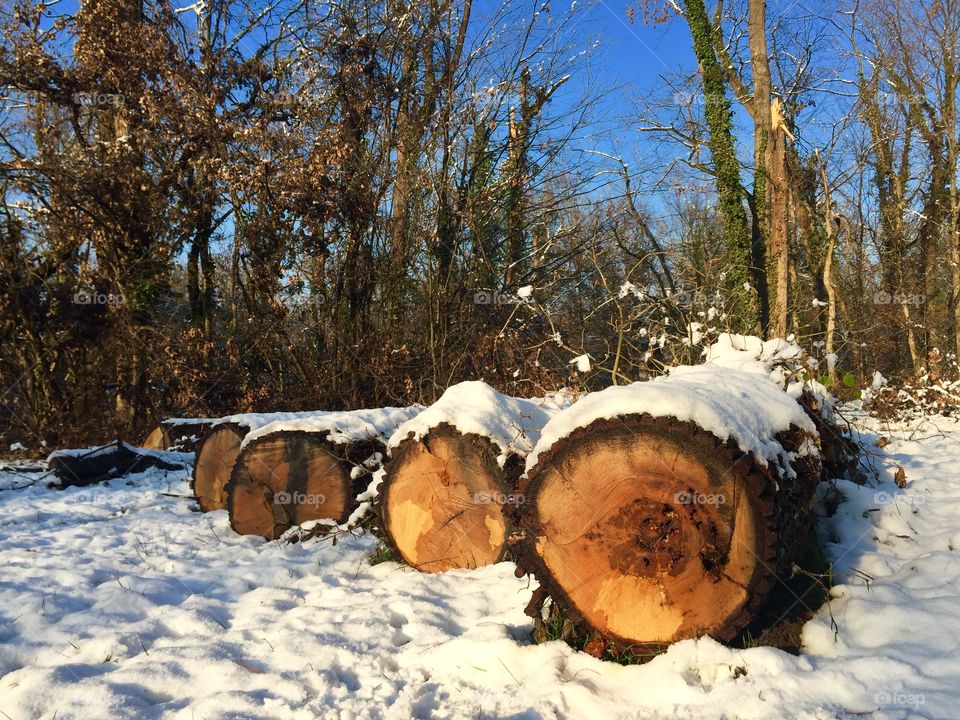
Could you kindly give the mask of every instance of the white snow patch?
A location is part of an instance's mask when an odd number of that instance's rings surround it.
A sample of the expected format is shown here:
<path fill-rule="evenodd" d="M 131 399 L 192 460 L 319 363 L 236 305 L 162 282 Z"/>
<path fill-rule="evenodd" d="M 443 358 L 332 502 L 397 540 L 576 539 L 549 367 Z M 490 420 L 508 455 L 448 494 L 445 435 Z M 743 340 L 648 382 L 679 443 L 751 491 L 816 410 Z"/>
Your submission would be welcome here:
<path fill-rule="evenodd" d="M 568 364 L 576 364 L 578 372 L 587 372 L 591 370 L 591 357 L 587 354 L 582 354 L 572 359 Z"/>
<path fill-rule="evenodd" d="M 210 418 L 167 418 L 163 422 L 170 425 L 195 424 L 209 422 Z"/>
<path fill-rule="evenodd" d="M 615 386 L 589 395 L 553 417 L 543 430 L 535 449 L 526 457 L 527 472 L 534 467 L 540 454 L 575 430 L 599 419 L 609 419 L 625 415 L 646 413 L 654 417 L 671 417 L 696 424 L 722 441 L 732 439 L 742 451 L 752 453 L 763 466 L 770 462 L 778 463 L 788 474 L 792 472 L 787 454 L 775 438 L 776 434 L 794 426 L 816 435 L 815 427 L 800 405 L 762 373 L 731 369 L 717 365 L 706 365 L 673 367 L 669 375 L 625 386 Z"/>
<path fill-rule="evenodd" d="M 776 363 L 781 362 L 799 361 L 805 351 L 794 340 L 778 338 L 765 341 L 755 336 L 721 333 L 715 343 L 704 350 L 704 358 L 706 362 L 740 370 L 765 374 L 770 373 Z"/>
<path fill-rule="evenodd" d="M 704 327 L 702 323 L 696 322 L 692 322 L 687 325 L 685 335 L 682 341 L 684 345 L 688 346 L 697 345 L 702 341 L 704 333 Z"/>
<path fill-rule="evenodd" d="M 393 448 L 409 437 L 418 440 L 440 424 L 447 423 L 463 434 L 477 434 L 489 438 L 500 451 L 498 461 L 502 467 L 510 453 L 524 456 L 532 450 L 540 436 L 540 432 L 552 416 L 571 403 L 571 398 L 562 392 L 542 398 L 526 399 L 504 395 L 481 381 L 467 381 L 452 386 L 445 391 L 438 401 L 409 421 L 401 425 L 389 439 L 388 447 Z"/>
<path fill-rule="evenodd" d="M 377 439 L 385 443 L 401 424 L 411 419 L 424 410 L 423 406 L 415 405 L 410 407 L 394 407 L 348 411 L 338 411 L 318 412 L 299 417 L 278 419 L 255 428 L 244 437 L 240 447 L 245 446 L 256 438 L 273 432 L 286 431 L 328 432 L 328 440 L 335 444 L 344 444 L 366 440 Z"/>
<path fill-rule="evenodd" d="M 236 414 L 215 419 L 211 426 L 230 423 L 246 427 L 250 432 L 270 423 L 285 421 L 292 421 L 309 418 L 315 415 L 322 414 L 327 411 L 302 411 L 298 412 L 247 413 Z"/>

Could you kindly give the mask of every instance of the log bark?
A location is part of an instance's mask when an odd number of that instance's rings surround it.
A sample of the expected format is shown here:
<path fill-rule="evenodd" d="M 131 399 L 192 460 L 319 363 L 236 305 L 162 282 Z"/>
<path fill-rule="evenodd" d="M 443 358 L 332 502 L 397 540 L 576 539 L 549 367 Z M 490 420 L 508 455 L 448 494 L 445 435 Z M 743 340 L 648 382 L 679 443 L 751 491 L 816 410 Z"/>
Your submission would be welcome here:
<path fill-rule="evenodd" d="M 225 488 L 229 480 L 236 459 L 240 452 L 240 444 L 248 431 L 247 427 L 234 423 L 223 423 L 212 427 L 198 445 L 191 486 L 202 513 L 227 507 Z"/>
<path fill-rule="evenodd" d="M 594 421 L 554 444 L 520 483 L 519 491 L 525 496 L 511 544 L 518 566 L 536 577 L 544 591 L 528 610 L 538 625 L 543 623 L 543 603 L 548 597 L 594 654 L 628 651 L 637 656 L 654 654 L 673 641 L 704 635 L 729 641 L 745 627 L 779 574 L 787 574 L 804 540 L 814 536 L 815 486 L 821 475 L 816 456 L 803 456 L 794 479 L 771 471 L 751 456 L 691 423 L 642 414 Z M 782 435 L 784 449 L 796 451 L 811 437 L 799 431 Z"/>
<path fill-rule="evenodd" d="M 419 440 L 407 439 L 401 444 L 385 467 L 386 471 L 380 492 L 379 507 L 385 538 L 406 564 L 425 572 L 440 572 L 457 568 L 474 568 L 494 563 L 502 559 L 508 548 L 507 539 L 511 529 L 510 511 L 521 499 L 516 494 L 516 482 L 520 474 L 519 459 L 515 456 L 501 468 L 496 460 L 500 452 L 489 438 L 474 434 L 462 434 L 450 425 L 441 423 Z"/>
<path fill-rule="evenodd" d="M 833 478 L 843 478 L 861 485 L 866 484 L 868 478 L 860 469 L 860 456 L 858 444 L 844 433 L 842 428 L 825 418 L 823 412 L 820 399 L 805 390 L 799 399 L 801 406 L 815 425 L 819 438 L 821 471 L 824 479 Z"/>
<path fill-rule="evenodd" d="M 356 497 L 367 487 L 374 467 L 372 458 L 385 454 L 385 448 L 377 439 L 343 445 L 330 442 L 327 432 L 279 431 L 256 438 L 242 449 L 235 462 L 226 489 L 227 504 L 232 528 L 240 534 L 259 535 L 267 539 L 276 539 L 292 527 L 314 520 L 330 520 L 340 524 L 347 522 L 358 503 Z"/>

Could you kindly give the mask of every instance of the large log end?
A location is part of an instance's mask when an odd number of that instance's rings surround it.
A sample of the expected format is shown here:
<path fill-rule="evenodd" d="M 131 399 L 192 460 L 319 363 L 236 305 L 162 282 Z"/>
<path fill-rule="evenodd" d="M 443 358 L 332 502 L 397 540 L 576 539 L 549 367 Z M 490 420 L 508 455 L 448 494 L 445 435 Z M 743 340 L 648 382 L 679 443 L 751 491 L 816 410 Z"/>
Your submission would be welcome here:
<path fill-rule="evenodd" d="M 541 456 L 520 487 L 527 501 L 522 510 L 519 531 L 512 539 L 518 563 L 534 575 L 581 633 L 639 654 L 654 651 L 671 642 L 704 634 L 728 641 L 748 623 L 753 610 L 766 596 L 778 555 L 769 475 L 751 459 L 692 424 L 644 416 L 628 416 L 610 420 L 598 420 L 566 437 Z"/>
<path fill-rule="evenodd" d="M 476 435 L 463 435 L 451 426 L 444 424 L 433 429 L 420 440 L 409 439 L 403 442 L 387 465 L 380 497 L 380 508 L 383 529 L 389 541 L 407 564 L 421 571 L 440 572 L 457 568 L 474 568 L 498 562 L 507 550 L 508 518 L 503 506 L 516 502 L 513 466 L 503 469 L 497 463 L 498 451 L 489 439 Z"/>

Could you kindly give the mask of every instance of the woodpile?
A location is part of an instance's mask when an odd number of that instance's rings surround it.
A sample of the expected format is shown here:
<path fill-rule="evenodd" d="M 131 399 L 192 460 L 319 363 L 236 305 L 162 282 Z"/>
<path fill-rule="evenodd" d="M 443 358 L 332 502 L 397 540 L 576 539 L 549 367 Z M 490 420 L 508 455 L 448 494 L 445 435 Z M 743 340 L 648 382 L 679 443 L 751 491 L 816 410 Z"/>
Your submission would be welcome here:
<path fill-rule="evenodd" d="M 439 572 L 456 568 L 474 568 L 500 561 L 508 549 L 507 539 L 512 529 L 510 520 L 518 502 L 516 487 L 522 468 L 523 458 L 536 442 L 540 430 L 563 403 L 554 399 L 536 401 L 504 396 L 481 382 L 466 382 L 449 388 L 437 403 L 400 428 L 390 442 L 391 459 L 386 466 L 379 499 L 381 526 L 387 540 L 404 562 L 423 572 Z"/>
<path fill-rule="evenodd" d="M 675 369 L 669 377 L 595 393 L 564 409 L 556 405 L 532 413 L 537 402 L 506 398 L 479 382 L 451 387 L 438 403 L 399 429 L 391 440 L 379 500 L 384 537 L 404 562 L 419 570 L 433 572 L 482 566 L 512 555 L 520 574 L 531 573 L 540 584 L 527 608 L 542 638 L 548 626 L 563 626 L 563 635 L 595 654 L 649 655 L 678 640 L 707 634 L 728 641 L 744 630 L 779 578 L 789 578 L 797 558 L 815 542 L 815 487 L 827 474 L 821 459 L 828 457 L 831 469 L 856 466 L 855 448 L 835 429 L 818 399 L 794 385 L 787 394 L 760 369 L 736 370 L 717 365 Z"/>
<path fill-rule="evenodd" d="M 399 425 L 422 411 L 421 405 L 408 408 L 390 408 L 336 412 L 279 413 L 234 415 L 216 420 L 200 444 L 193 472 L 192 487 L 202 512 L 227 508 L 234 531 L 275 539 L 291 528 L 315 521 L 324 521 L 332 525 L 348 524 L 360 504 L 358 497 L 366 488 L 385 456 L 387 439 Z"/>
<path fill-rule="evenodd" d="M 648 656 L 679 640 L 705 635 L 727 642 L 745 630 L 778 580 L 790 578 L 801 555 L 815 542 L 816 485 L 840 473 L 857 480 L 857 448 L 834 423 L 829 398 L 810 385 L 772 380 L 768 366 L 735 358 L 732 368 L 721 363 L 673 369 L 669 376 L 594 393 L 573 404 L 566 396 L 529 400 L 502 395 L 480 381 L 455 384 L 431 407 L 301 415 L 268 422 L 269 416 L 217 420 L 201 442 L 194 474 L 194 490 L 203 510 L 227 507 L 234 531 L 274 539 L 297 527 L 353 527 L 375 497 L 383 539 L 406 564 L 425 573 L 478 567 L 511 558 L 539 583 L 527 608 L 540 638 L 562 636 L 598 656 Z"/>

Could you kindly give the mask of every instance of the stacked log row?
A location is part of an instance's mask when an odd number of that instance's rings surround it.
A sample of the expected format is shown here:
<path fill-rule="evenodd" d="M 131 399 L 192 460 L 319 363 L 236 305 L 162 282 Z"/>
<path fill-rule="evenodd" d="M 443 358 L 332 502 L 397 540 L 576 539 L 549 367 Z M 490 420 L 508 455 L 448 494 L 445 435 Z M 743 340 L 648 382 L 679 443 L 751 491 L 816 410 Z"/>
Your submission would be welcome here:
<path fill-rule="evenodd" d="M 390 459 L 386 466 L 379 498 L 381 525 L 386 539 L 405 563 L 424 572 L 440 572 L 456 568 L 473 568 L 498 562 L 508 550 L 507 539 L 511 531 L 511 515 L 522 500 L 515 491 L 524 456 L 533 448 L 544 424 L 564 405 L 563 399 L 529 400 L 502 395 L 482 382 L 470 381 L 450 387 L 434 405 L 398 429 L 390 441 Z"/>
<path fill-rule="evenodd" d="M 276 421 L 247 434 L 233 465 L 225 492 L 232 529 L 241 534 L 258 535 L 268 539 L 280 538 L 290 528 L 314 521 L 326 521 L 331 525 L 346 524 L 358 506 L 358 497 L 369 485 L 373 472 L 379 469 L 386 451 L 386 440 L 402 422 L 408 420 L 423 408 L 416 406 L 411 408 L 397 408 L 321 413 L 292 421 Z"/>
<path fill-rule="evenodd" d="M 525 496 L 511 544 L 518 566 L 540 582 L 527 611 L 542 630 L 545 610 L 560 616 L 593 654 L 628 652 L 640 656 L 654 653 L 673 641 L 704 635 L 728 641 L 745 627 L 779 575 L 786 578 L 805 541 L 814 536 L 814 487 L 821 478 L 816 428 L 801 406 L 762 374 L 708 366 L 676 369 L 669 377 L 594 393 L 552 419 L 530 457 L 518 490 Z"/>
<path fill-rule="evenodd" d="M 247 434 L 273 422 L 294 421 L 318 414 L 318 412 L 253 413 L 238 414 L 213 420 L 197 448 L 191 486 L 202 512 L 227 508 L 225 487 L 228 482 L 242 443 Z"/>
<path fill-rule="evenodd" d="M 215 421 L 210 419 L 198 418 L 171 418 L 163 421 L 149 433 L 141 445 L 144 449 L 157 450 L 172 450 L 184 452 L 192 452 L 196 451 L 201 440 L 211 427 Z"/>

